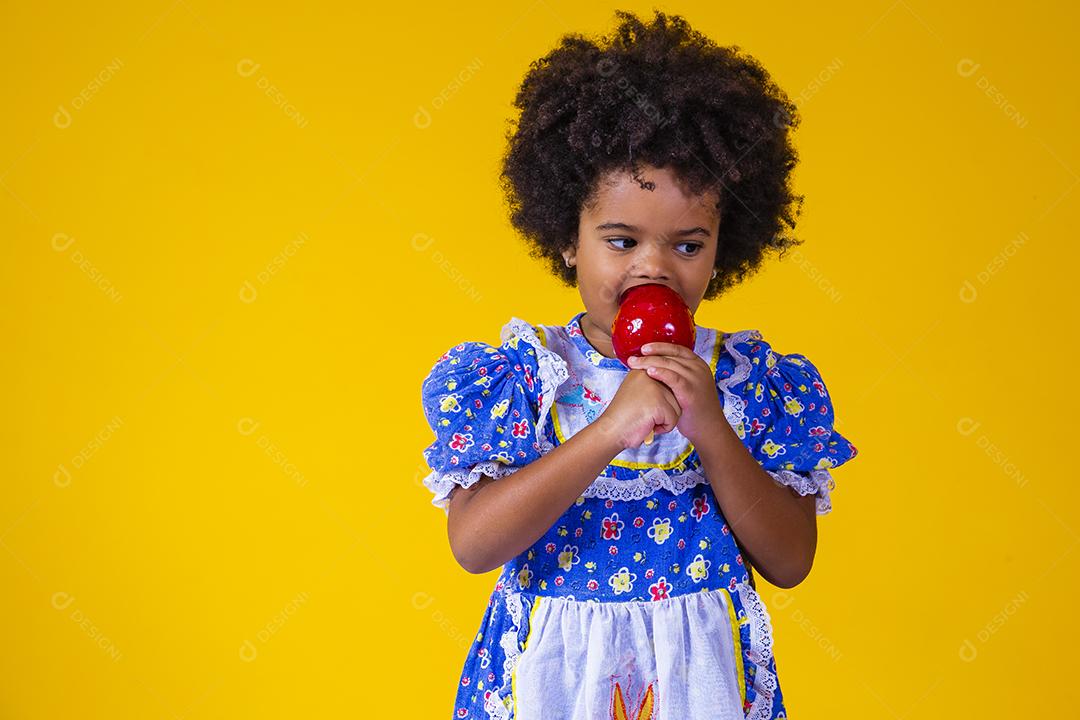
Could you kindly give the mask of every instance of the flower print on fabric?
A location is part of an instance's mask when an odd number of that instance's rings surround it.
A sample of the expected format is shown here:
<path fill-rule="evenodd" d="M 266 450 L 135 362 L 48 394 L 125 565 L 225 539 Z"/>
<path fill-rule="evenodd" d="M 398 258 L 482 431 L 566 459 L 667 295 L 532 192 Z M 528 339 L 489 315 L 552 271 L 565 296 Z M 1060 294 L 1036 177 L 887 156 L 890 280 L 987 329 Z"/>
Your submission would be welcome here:
<path fill-rule="evenodd" d="M 423 451 L 425 459 L 432 470 L 423 483 L 435 494 L 431 503 L 448 511 L 449 496 L 455 485 L 468 488 L 484 475 L 501 478 L 537 459 L 552 447 L 544 435 L 544 424 L 557 387 L 566 377 L 565 363 L 542 345 L 530 326 L 519 321 L 507 326 L 502 344 L 496 347 L 483 342 L 467 341 L 454 346 L 440 356 L 422 384 L 422 398 L 425 415 L 437 438 Z"/>
<path fill-rule="evenodd" d="M 858 452 L 855 446 L 834 429 L 834 409 L 823 379 L 816 367 L 802 354 L 780 354 L 754 329 L 727 340 L 729 357 L 717 365 L 717 385 L 725 397 L 725 414 L 736 433 L 762 466 L 779 483 L 790 486 L 801 495 L 817 493 L 816 514 L 827 514 L 831 509 L 830 491 L 835 487 L 830 470 L 854 458 Z"/>

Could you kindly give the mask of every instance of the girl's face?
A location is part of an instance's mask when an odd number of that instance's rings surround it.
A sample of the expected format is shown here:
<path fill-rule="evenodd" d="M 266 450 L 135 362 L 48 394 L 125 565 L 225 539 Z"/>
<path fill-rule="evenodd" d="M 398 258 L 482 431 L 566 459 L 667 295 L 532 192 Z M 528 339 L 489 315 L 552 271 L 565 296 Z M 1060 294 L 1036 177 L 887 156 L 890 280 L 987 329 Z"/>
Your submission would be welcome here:
<path fill-rule="evenodd" d="M 601 178 L 596 201 L 581 211 L 578 233 L 573 245 L 562 252 L 569 265 L 576 265 L 578 286 L 586 311 L 580 320 L 582 330 L 592 345 L 606 357 L 615 357 L 611 342 L 611 326 L 618 309 L 618 297 L 628 287 L 653 282 L 663 284 L 677 292 L 692 312 L 696 312 L 711 279 L 716 257 L 720 217 L 716 207 L 717 195 L 713 190 L 704 195 L 687 195 L 672 170 L 645 165 L 641 169 L 638 177 L 655 185 L 652 191 L 643 189 L 627 170 Z"/>

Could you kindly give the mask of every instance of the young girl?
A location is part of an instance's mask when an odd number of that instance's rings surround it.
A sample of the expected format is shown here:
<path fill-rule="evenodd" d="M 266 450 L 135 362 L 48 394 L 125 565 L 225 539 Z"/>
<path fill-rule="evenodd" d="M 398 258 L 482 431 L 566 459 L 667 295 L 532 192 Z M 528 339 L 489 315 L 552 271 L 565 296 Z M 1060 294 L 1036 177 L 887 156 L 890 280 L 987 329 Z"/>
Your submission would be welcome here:
<path fill-rule="evenodd" d="M 463 567 L 474 574 L 502 568 L 460 679 L 454 717 L 538 719 L 773 718 L 786 716 L 772 649 L 771 619 L 755 588 L 751 564 L 772 584 L 789 589 L 807 577 L 816 551 L 816 515 L 830 511 L 831 469 L 855 457 L 857 449 L 834 429 L 834 410 L 820 372 L 804 355 L 775 351 L 757 329 L 723 332 L 698 325 L 695 348 L 655 342 L 625 366 L 612 351 L 611 327 L 623 289 L 658 282 L 677 291 L 692 311 L 757 269 L 766 253 L 800 242 L 786 235 L 801 199 L 789 190 L 795 108 L 754 59 L 710 42 L 679 18 L 658 12 L 650 25 L 620 11 L 618 32 L 598 45 L 573 34 L 528 71 L 515 102 L 521 113 L 502 170 L 514 224 L 562 281 L 578 288 L 585 308 L 561 325 L 532 325 L 514 317 L 502 329 L 500 346 L 465 340 L 440 356 L 421 386 L 425 413 L 437 439 L 424 451 L 434 505 L 447 511 L 450 549 Z"/>

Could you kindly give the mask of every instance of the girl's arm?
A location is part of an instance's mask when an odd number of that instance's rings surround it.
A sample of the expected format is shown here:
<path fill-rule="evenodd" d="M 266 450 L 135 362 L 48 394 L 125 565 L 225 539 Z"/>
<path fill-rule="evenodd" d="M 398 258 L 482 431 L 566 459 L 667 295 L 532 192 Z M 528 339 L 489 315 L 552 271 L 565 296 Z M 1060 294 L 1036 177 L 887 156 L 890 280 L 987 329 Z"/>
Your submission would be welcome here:
<path fill-rule="evenodd" d="M 817 529 L 814 495 L 800 496 L 790 488 L 777 483 L 751 455 L 728 423 L 723 422 L 718 432 L 711 433 L 696 448 L 712 488 L 732 531 L 736 535 L 754 567 L 773 585 L 783 588 L 794 588 L 809 574 L 816 551 Z"/>
<path fill-rule="evenodd" d="M 526 550 L 547 532 L 559 518 L 624 448 L 612 428 L 611 421 L 601 416 L 551 451 L 516 471 L 497 480 L 486 475 L 468 488 L 456 487 L 450 495 L 448 509 L 448 534 L 452 553 L 461 566 L 471 573 L 485 573 L 497 568 Z"/>

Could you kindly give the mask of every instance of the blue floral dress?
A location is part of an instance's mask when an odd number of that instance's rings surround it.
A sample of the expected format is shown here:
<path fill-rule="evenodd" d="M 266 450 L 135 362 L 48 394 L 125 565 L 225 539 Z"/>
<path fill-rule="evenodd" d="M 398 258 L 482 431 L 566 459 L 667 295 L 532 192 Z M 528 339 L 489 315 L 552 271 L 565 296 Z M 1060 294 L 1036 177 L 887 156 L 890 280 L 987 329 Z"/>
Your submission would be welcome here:
<path fill-rule="evenodd" d="M 454 718 L 557 719 L 777 718 L 786 716 L 774 658 L 770 617 L 691 443 L 675 429 L 638 448 L 622 451 L 538 541 L 503 566 L 462 670 L 454 711 Z M 484 474 L 499 479 L 540 458 L 600 416 L 630 369 L 593 349 L 580 328 L 581 311 L 563 326 L 533 326 L 515 317 L 503 327 L 499 347 L 471 340 L 453 346 L 439 358 L 421 386 L 425 414 L 437 438 L 423 451 L 431 472 L 423 482 L 434 493 L 433 504 L 446 510 L 454 486 L 469 487 Z M 857 449 L 833 428 L 834 409 L 820 374 L 804 355 L 776 353 L 756 329 L 725 333 L 698 325 L 694 352 L 712 367 L 727 421 L 765 471 L 801 495 L 815 494 L 817 514 L 830 512 L 831 469 L 855 457 Z"/>

